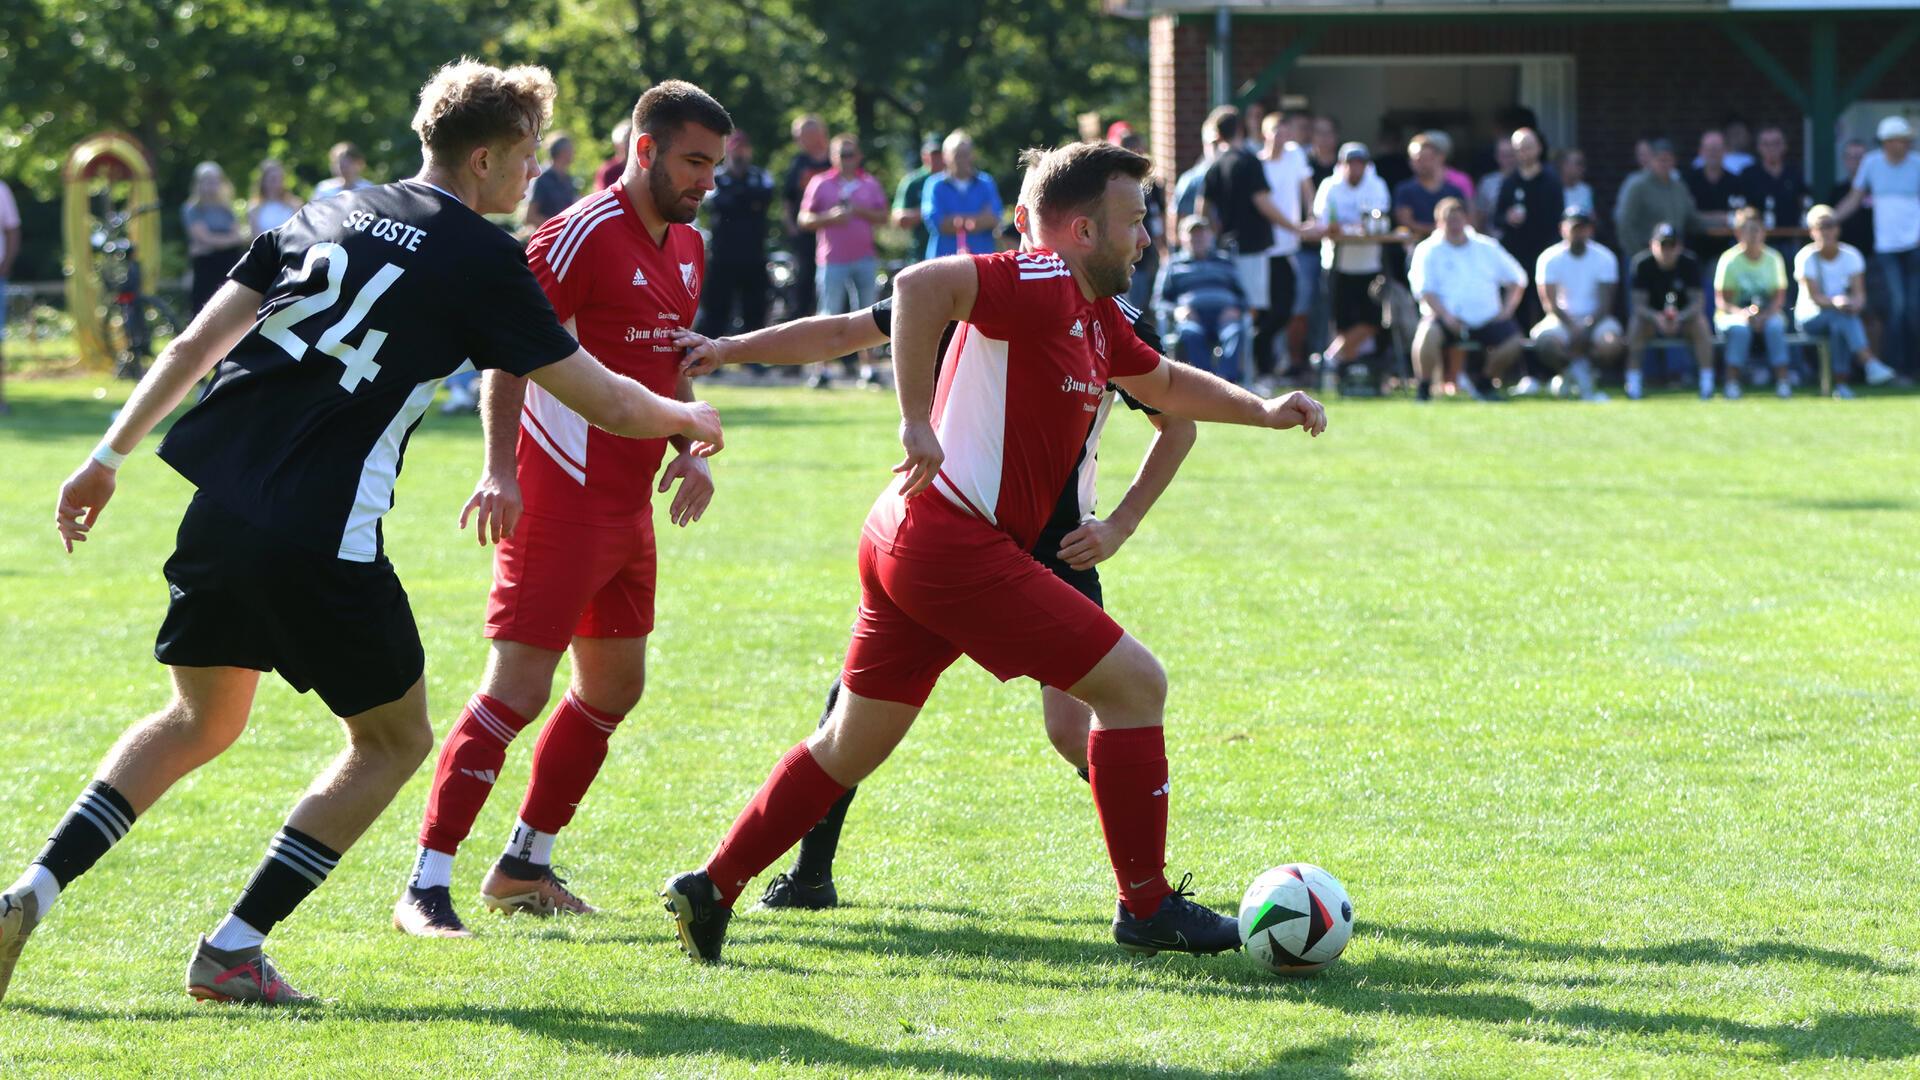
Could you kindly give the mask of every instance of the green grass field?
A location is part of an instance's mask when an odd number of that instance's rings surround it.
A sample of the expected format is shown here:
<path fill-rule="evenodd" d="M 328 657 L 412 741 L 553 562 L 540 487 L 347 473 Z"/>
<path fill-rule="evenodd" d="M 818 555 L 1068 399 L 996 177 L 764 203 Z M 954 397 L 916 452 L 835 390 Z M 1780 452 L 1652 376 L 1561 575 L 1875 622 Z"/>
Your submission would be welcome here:
<path fill-rule="evenodd" d="M 0 1076 L 155 1075 L 1181 1076 L 1908 1075 L 1920 1067 L 1920 916 L 1916 539 L 1920 539 L 1920 399 L 1476 405 L 1332 402 L 1324 439 L 1208 428 L 1175 487 L 1105 572 L 1111 609 L 1170 669 L 1171 872 L 1195 871 L 1200 900 L 1229 909 L 1259 870 L 1293 859 L 1327 866 L 1353 893 L 1358 928 L 1344 961 L 1318 979 L 1279 981 L 1240 957 L 1130 959 L 1109 941 L 1114 889 L 1086 789 L 1047 749 L 1033 683 L 1001 685 L 963 660 L 941 684 L 915 733 L 854 803 L 840 865 L 841 911 L 740 915 L 719 969 L 687 963 L 653 894 L 665 875 L 698 864 L 779 754 L 813 725 L 852 617 L 857 526 L 898 455 L 889 398 L 721 387 L 713 394 L 730 426 L 714 509 L 696 527 L 662 532 L 663 583 L 649 689 L 557 855 L 604 916 L 561 924 L 482 917 L 475 887 L 512 823 L 532 744 L 523 737 L 456 870 L 456 893 L 480 934 L 465 943 L 405 939 L 387 921 L 411 857 L 428 778 L 425 771 L 270 945 L 277 961 L 326 1006 L 281 1014 L 193 1005 L 180 990 L 189 947 L 231 904 L 288 807 L 341 741 L 322 705 L 268 678 L 242 742 L 170 793 L 60 905 L 30 945 L 0 1016 Z M 159 573 L 189 488 L 148 452 L 131 461 L 94 541 L 67 558 L 50 528 L 54 492 L 104 428 L 109 407 L 81 383 L 15 383 L 16 417 L 0 424 L 1 879 L 32 856 L 120 729 L 164 698 L 150 643 L 167 598 Z M 478 466 L 478 422 L 431 416 L 414 439 L 387 537 L 421 622 L 436 729 L 444 733 L 478 677 L 489 555 L 452 527 Z M 1116 418 L 1105 452 L 1105 502 L 1116 500 L 1145 443 L 1145 423 Z"/>

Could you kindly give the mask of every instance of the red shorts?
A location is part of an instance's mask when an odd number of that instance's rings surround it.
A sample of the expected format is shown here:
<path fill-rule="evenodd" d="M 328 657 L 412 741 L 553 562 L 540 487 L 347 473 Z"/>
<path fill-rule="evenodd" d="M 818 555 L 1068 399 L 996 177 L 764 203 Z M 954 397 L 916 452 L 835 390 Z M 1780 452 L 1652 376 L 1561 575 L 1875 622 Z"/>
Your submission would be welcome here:
<path fill-rule="evenodd" d="M 631 637 L 649 634 L 653 628 L 657 567 L 655 539 L 650 514 L 631 525 L 609 526 L 584 525 L 526 513 L 496 549 L 494 581 L 489 599 L 484 636 L 564 652 L 574 637 L 597 638 Z"/>
<path fill-rule="evenodd" d="M 922 706 L 942 672 L 964 653 L 1003 682 L 1024 675 L 1064 691 L 1077 683 L 1120 641 L 1125 631 L 1096 604 L 1039 563 L 1006 534 L 948 503 L 940 493 L 929 491 L 911 500 L 891 542 L 876 539 L 872 529 L 863 531 L 859 552 L 862 597 L 842 675 L 844 688 L 863 697 Z"/>

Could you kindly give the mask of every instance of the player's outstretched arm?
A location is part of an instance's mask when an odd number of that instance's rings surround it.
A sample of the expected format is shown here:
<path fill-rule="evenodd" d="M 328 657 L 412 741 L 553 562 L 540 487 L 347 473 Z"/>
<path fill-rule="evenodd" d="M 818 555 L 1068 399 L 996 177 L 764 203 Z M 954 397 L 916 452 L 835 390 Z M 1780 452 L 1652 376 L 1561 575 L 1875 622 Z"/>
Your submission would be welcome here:
<path fill-rule="evenodd" d="M 691 378 L 707 374 L 721 366 L 731 364 L 796 365 L 824 361 L 885 343 L 887 339 L 875 322 L 871 309 L 839 315 L 821 315 L 798 319 L 734 337 L 711 339 L 689 330 L 676 331 L 672 344 L 687 351 L 682 371 Z"/>
<path fill-rule="evenodd" d="M 617 435 L 635 438 L 655 438 L 683 435 L 693 441 L 692 454 L 710 456 L 722 448 L 722 430 L 717 410 L 706 402 L 680 402 L 658 395 L 638 382 L 609 370 L 583 348 L 563 360 L 534 370 L 528 377 L 593 425 Z"/>
<path fill-rule="evenodd" d="M 1160 411 L 1195 420 L 1281 429 L 1299 427 L 1314 437 L 1325 430 L 1327 421 L 1322 405 L 1299 390 L 1265 400 L 1217 376 L 1163 357 L 1154 369 L 1142 375 L 1119 377 L 1112 380 L 1140 401 Z"/>
<path fill-rule="evenodd" d="M 1063 538 L 1058 556 L 1076 570 L 1087 569 L 1111 557 L 1131 536 L 1149 511 L 1170 484 L 1197 439 L 1197 425 L 1188 418 L 1157 413 L 1147 415 L 1157 430 L 1138 471 L 1123 498 L 1105 518 L 1088 520 Z"/>
<path fill-rule="evenodd" d="M 971 256 L 956 256 L 919 263 L 902 272 L 895 280 L 893 352 L 896 392 L 902 416 L 901 440 L 907 455 L 893 471 L 906 477 L 901 493 L 910 498 L 931 485 L 945 458 L 930 420 L 934 394 L 937 351 L 946 323 L 968 319 L 979 291 L 978 273 Z"/>
<path fill-rule="evenodd" d="M 83 542 L 115 490 L 117 468 L 148 434 L 178 407 L 192 387 L 243 338 L 254 321 L 263 295 L 231 281 L 227 282 L 182 334 L 169 344 L 136 388 L 87 462 L 74 472 L 61 488 L 56 511 L 56 526 L 69 554 L 76 542 Z"/>

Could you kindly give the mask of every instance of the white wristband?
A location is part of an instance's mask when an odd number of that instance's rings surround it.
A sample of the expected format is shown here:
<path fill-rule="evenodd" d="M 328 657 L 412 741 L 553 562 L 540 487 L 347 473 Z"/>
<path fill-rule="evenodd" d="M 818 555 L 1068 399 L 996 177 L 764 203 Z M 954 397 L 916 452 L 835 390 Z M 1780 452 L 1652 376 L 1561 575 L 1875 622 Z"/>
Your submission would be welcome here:
<path fill-rule="evenodd" d="M 128 456 L 114 451 L 108 441 L 104 439 L 91 454 L 91 459 L 112 470 L 119 470 Z"/>

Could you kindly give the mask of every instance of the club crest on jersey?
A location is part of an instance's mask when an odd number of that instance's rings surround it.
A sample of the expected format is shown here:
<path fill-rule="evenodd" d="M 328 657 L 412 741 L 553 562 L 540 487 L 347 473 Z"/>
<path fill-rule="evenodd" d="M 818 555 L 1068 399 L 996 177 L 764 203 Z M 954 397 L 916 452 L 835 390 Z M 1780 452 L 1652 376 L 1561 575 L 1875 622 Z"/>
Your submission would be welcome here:
<path fill-rule="evenodd" d="M 1102 323 L 1096 319 L 1092 323 L 1092 341 L 1094 350 L 1097 356 L 1103 359 L 1107 356 L 1107 342 Z"/>
<path fill-rule="evenodd" d="M 631 284 L 634 286 L 644 286 L 648 284 L 647 280 L 643 272 L 640 268 L 636 268 Z"/>
<path fill-rule="evenodd" d="M 684 285 L 690 295 L 697 293 L 698 287 L 694 264 L 690 262 L 679 263 L 680 274 Z"/>
<path fill-rule="evenodd" d="M 1082 319 L 1076 318 L 1073 323 L 1069 332 L 1071 336 L 1078 338 L 1085 338 L 1085 329 Z"/>

